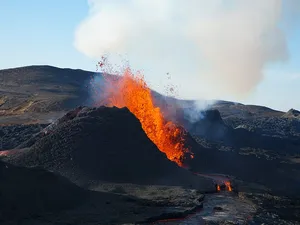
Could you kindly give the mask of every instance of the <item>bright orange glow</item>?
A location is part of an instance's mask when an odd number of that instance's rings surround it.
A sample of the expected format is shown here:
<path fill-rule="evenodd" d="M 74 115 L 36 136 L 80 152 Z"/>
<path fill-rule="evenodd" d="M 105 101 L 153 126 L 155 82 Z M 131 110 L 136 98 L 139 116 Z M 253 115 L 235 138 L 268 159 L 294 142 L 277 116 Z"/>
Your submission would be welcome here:
<path fill-rule="evenodd" d="M 22 151 L 22 149 L 12 149 L 10 150 L 5 150 L 1 151 L 0 149 L 0 157 L 4 157 L 9 156 Z"/>
<path fill-rule="evenodd" d="M 217 185 L 217 191 L 221 191 L 221 189 L 219 185 Z"/>
<path fill-rule="evenodd" d="M 105 79 L 106 83 L 104 91 L 106 95 L 104 105 L 111 107 L 115 106 L 119 108 L 126 107 L 139 119 L 143 129 L 151 141 L 157 146 L 160 151 L 165 153 L 168 159 L 175 162 L 180 166 L 183 166 L 184 158 L 188 152 L 191 158 L 193 156 L 188 149 L 184 147 L 184 140 L 185 132 L 173 123 L 173 122 L 165 120 L 161 111 L 160 108 L 154 105 L 150 89 L 145 82 L 144 77 L 140 74 L 134 75 L 130 69 L 126 69 L 122 76 L 117 79 L 114 79 L 110 76 L 106 76 Z"/>
<path fill-rule="evenodd" d="M 232 189 L 231 185 L 229 181 L 226 181 L 225 184 L 226 188 L 227 186 L 228 191 L 232 191 Z"/>

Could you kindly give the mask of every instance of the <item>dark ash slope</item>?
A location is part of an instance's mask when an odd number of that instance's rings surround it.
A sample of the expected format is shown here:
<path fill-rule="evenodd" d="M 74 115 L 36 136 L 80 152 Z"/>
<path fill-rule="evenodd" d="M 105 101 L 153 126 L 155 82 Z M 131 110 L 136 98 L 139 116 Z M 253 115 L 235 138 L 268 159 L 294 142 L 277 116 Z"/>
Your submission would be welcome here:
<path fill-rule="evenodd" d="M 101 107 L 99 108 L 78 108 L 70 112 L 56 123 L 47 129 L 47 134 L 36 141 L 31 147 L 29 151 L 24 151 L 24 153 L 13 158 L 7 159 L 18 165 L 29 166 L 41 166 L 49 170 L 55 171 L 77 183 L 84 186 L 92 184 L 99 181 L 133 183 L 138 184 L 150 184 L 177 185 L 205 190 L 213 188 L 212 182 L 198 177 L 183 169 L 167 159 L 165 154 L 159 151 L 155 145 L 150 141 L 142 129 L 139 121 L 131 114 L 127 108 L 118 109 L 114 107 L 112 108 Z"/>
<path fill-rule="evenodd" d="M 77 206 L 82 203 L 85 197 L 85 192 L 81 189 L 66 179 L 58 175 L 39 168 L 29 168 L 17 167 L 0 161 L 0 221 L 13 219 L 16 220 L 25 216 L 30 216 L 45 212 L 57 212 L 65 209 L 69 209 Z"/>

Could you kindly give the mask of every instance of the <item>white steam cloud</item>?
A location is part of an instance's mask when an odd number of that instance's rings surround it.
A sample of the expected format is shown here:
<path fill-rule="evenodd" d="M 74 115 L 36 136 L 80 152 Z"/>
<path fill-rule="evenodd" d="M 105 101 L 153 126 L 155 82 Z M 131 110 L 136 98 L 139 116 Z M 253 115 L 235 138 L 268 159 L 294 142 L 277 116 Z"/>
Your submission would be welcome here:
<path fill-rule="evenodd" d="M 127 58 L 134 69 L 142 69 L 151 87 L 159 91 L 163 90 L 165 74 L 170 73 L 173 83 L 178 86 L 180 98 L 221 98 L 225 95 L 237 95 L 242 96 L 249 93 L 260 81 L 263 77 L 263 71 L 268 63 L 285 60 L 288 58 L 285 36 L 280 26 L 282 19 L 284 5 L 289 6 L 285 9 L 293 9 L 292 4 L 298 4 L 298 0 L 146 0 L 89 0 L 90 12 L 86 19 L 79 25 L 75 33 L 75 47 L 81 52 L 95 60 L 106 54 L 115 55 L 121 55 Z"/>

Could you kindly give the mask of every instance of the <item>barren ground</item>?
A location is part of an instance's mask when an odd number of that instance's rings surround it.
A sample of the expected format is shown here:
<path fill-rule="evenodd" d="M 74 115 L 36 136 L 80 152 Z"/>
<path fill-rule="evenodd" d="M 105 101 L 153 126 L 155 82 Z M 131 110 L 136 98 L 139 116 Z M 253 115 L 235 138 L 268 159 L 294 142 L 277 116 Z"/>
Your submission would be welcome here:
<path fill-rule="evenodd" d="M 201 115 L 201 120 L 192 123 L 184 117 L 181 108 L 177 113 L 177 118 L 171 117 L 186 128 L 194 139 L 189 141 L 195 150 L 196 158 L 190 170 L 205 174 L 224 174 L 229 176 L 234 186 L 234 192 L 213 193 L 216 189 L 188 187 L 187 179 L 181 180 L 186 186 L 175 183 L 166 185 L 160 184 L 143 184 L 136 182 L 121 182 L 95 179 L 87 185 L 78 187 L 82 182 L 68 183 L 74 178 L 60 170 L 60 165 L 72 165 L 58 157 L 63 149 L 69 149 L 64 143 L 44 159 L 40 153 L 34 159 L 39 172 L 32 168 L 21 167 L 17 169 L 11 165 L 1 167 L 0 178 L 0 200 L 10 202 L 1 206 L 0 224 L 48 225 L 53 224 L 131 224 L 137 223 L 160 224 L 278 224 L 299 224 L 300 218 L 300 166 L 300 126 L 299 111 L 292 109 L 286 113 L 259 106 L 253 106 L 223 101 L 219 101 L 212 106 L 212 110 Z M 36 143 L 46 143 L 45 145 L 35 145 L 48 149 L 46 142 L 40 142 L 41 134 L 44 128 L 63 116 L 68 111 L 80 105 L 92 105 L 89 90 L 89 82 L 94 73 L 80 70 L 61 69 L 48 66 L 33 66 L 0 71 L 0 151 L 0 156 L 3 161 L 16 162 L 10 158 L 33 150 L 37 152 L 42 148 L 32 147 Z M 46 207 L 50 200 L 44 196 L 52 196 L 54 206 L 63 202 L 68 203 L 68 199 L 60 202 L 51 190 L 60 190 L 60 196 L 69 196 L 62 190 L 69 190 L 76 201 L 57 212 Z M 45 179 L 54 180 L 52 188 L 46 188 L 39 181 L 41 173 Z M 192 106 L 193 102 L 170 99 L 168 101 L 188 108 Z M 156 100 L 163 106 L 165 98 L 154 92 Z M 61 164 L 51 167 L 51 157 Z M 31 166 L 28 160 L 20 163 L 27 167 Z M 47 170 L 52 170 L 56 172 L 48 177 Z M 40 188 L 37 196 L 31 191 Z M 84 124 L 77 124 L 77 128 L 81 128 Z M 175 174 L 170 180 L 177 180 Z M 45 160 L 43 164 L 36 163 Z M 29 159 L 33 160 L 31 153 Z M 12 219 L 11 215 L 17 215 Z"/>

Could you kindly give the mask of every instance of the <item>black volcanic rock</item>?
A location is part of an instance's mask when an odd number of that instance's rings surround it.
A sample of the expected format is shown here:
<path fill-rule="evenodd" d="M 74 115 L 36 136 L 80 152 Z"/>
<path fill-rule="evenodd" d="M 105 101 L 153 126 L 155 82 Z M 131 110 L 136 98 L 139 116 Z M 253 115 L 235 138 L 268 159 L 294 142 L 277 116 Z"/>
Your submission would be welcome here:
<path fill-rule="evenodd" d="M 30 216 L 45 212 L 55 212 L 75 207 L 83 201 L 85 197 L 85 192 L 77 186 L 70 182 L 65 178 L 58 175 L 39 168 L 31 168 L 17 167 L 0 161 L 0 224 L 1 220 L 14 219 L 16 220 L 19 217 Z"/>
<path fill-rule="evenodd" d="M 19 145 L 23 143 L 28 141 L 30 139 L 36 134 L 40 132 L 42 132 L 40 131 L 48 125 L 46 124 L 32 124 L 24 125 L 20 124 L 20 125 L 0 126 L 0 150 L 6 150 L 15 148 Z"/>
<path fill-rule="evenodd" d="M 215 109 L 212 109 L 204 111 L 204 116 L 208 121 L 215 122 L 222 124 L 224 123 L 222 119 L 219 111 Z"/>
<path fill-rule="evenodd" d="M 300 173 L 299 164 L 290 162 L 289 159 L 279 155 L 271 151 L 267 151 L 263 149 L 247 148 L 233 150 L 229 148 L 227 150 L 224 145 L 212 145 L 212 148 L 202 148 L 195 152 L 194 160 L 189 164 L 192 171 L 203 173 L 230 174 L 238 179 L 252 183 L 257 183 L 265 186 L 269 188 L 271 192 L 280 195 L 296 196 L 299 197 L 300 179 Z M 201 143 L 201 140 L 196 139 Z"/>
<path fill-rule="evenodd" d="M 300 119 L 300 111 L 293 109 L 291 109 L 281 117 L 294 118 L 298 118 L 299 117 Z"/>
<path fill-rule="evenodd" d="M 190 132 L 193 134 L 201 136 L 205 136 L 207 138 L 211 140 L 223 140 L 225 135 L 226 135 L 227 128 L 222 119 L 218 110 L 208 110 L 203 112 L 204 118 L 196 122 L 191 124 L 188 130 Z"/>
<path fill-rule="evenodd" d="M 199 115 L 197 120 L 192 120 L 188 117 L 185 116 L 185 112 L 183 112 L 187 109 L 182 109 L 177 111 L 181 112 L 176 114 L 177 116 L 175 120 L 177 123 L 182 125 L 185 129 L 193 135 L 204 137 L 212 141 L 217 141 L 228 140 L 228 130 L 230 130 L 230 128 L 224 123 L 218 110 L 208 110 L 201 112 L 198 113 Z"/>
<path fill-rule="evenodd" d="M 234 127 L 228 124 L 228 118 L 225 123 L 218 109 L 205 110 L 201 113 L 202 117 L 195 121 L 190 120 L 184 116 L 184 109 L 178 109 L 177 117 L 174 121 L 181 125 L 192 135 L 206 140 L 210 142 L 217 143 L 225 147 L 240 148 L 247 147 L 256 148 L 260 148 L 274 151 L 275 153 L 286 154 L 296 154 L 299 152 L 300 140 L 297 136 L 286 136 L 286 133 L 300 133 L 300 121 L 297 119 L 279 118 L 281 117 L 262 118 L 258 119 L 263 123 L 258 126 L 252 123 L 247 120 L 243 123 L 244 120 L 240 120 L 239 124 Z M 285 135 L 272 135 L 267 132 L 272 132 L 276 129 Z M 259 110 L 268 110 L 268 108 L 260 107 Z M 283 126 L 289 128 L 288 132 Z"/>
<path fill-rule="evenodd" d="M 49 170 L 55 171 L 77 183 L 77 184 L 85 186 L 97 181 L 120 182 L 143 184 L 177 185 L 197 188 L 202 190 L 213 188 L 212 182 L 198 177 L 167 159 L 165 154 L 159 151 L 155 145 L 150 141 L 141 127 L 140 123 L 132 113 L 126 108 L 119 109 L 115 107 L 111 108 L 102 107 L 96 108 L 84 108 L 80 107 L 70 112 L 49 128 L 47 134 L 36 141 L 30 150 L 9 160 L 17 165 L 30 166 L 40 166 Z"/>

